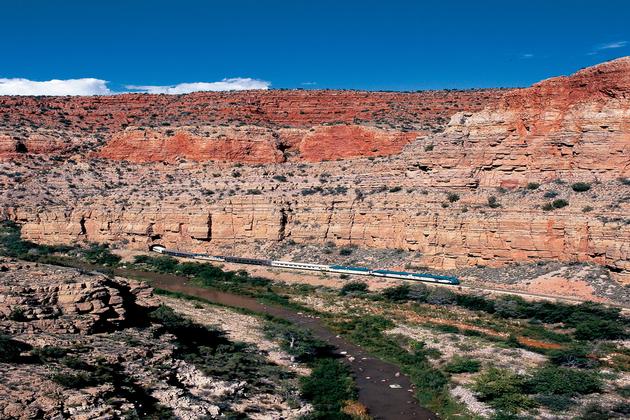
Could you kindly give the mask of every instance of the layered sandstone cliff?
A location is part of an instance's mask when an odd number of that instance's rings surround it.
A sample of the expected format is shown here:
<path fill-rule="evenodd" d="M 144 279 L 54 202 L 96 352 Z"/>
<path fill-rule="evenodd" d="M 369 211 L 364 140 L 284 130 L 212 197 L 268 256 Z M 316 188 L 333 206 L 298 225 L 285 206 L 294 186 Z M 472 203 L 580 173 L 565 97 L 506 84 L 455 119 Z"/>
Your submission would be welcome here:
<path fill-rule="evenodd" d="M 57 162 L 23 153 L 20 160 L 2 162 L 2 215 L 22 223 L 26 238 L 49 243 L 83 240 L 115 243 L 142 250 L 153 242 L 183 249 L 264 256 L 275 243 L 333 243 L 374 248 L 398 248 L 418 252 L 411 262 L 438 268 L 544 260 L 579 261 L 603 264 L 625 279 L 630 273 L 630 161 L 630 58 L 624 58 L 519 90 L 402 94 L 347 92 L 248 92 L 240 94 L 199 94 L 176 97 L 153 97 L 165 110 L 150 127 L 141 127 L 138 102 L 147 95 L 129 95 L 125 98 L 93 98 L 96 116 L 111 101 L 127 101 L 126 122 L 135 118 L 131 127 L 113 126 L 93 135 L 94 147 L 76 150 L 72 160 Z M 235 98 L 234 104 L 209 112 L 210 105 L 201 106 L 202 98 Z M 156 122 L 177 109 L 189 109 L 182 119 L 166 127 Z M 2 98 L 6 101 L 26 101 L 3 120 L 20 120 L 20 109 L 31 107 L 36 99 Z M 590 191 L 573 191 L 574 182 L 590 183 Z M 426 99 L 444 98 L 439 112 Z M 566 207 L 552 207 L 553 200 L 566 200 Z M 49 99 L 67 107 L 71 100 Z M 262 111 L 255 113 L 248 107 L 255 102 Z M 356 120 L 364 108 L 368 110 L 366 119 Z M 85 107 L 90 98 L 75 99 Z"/>

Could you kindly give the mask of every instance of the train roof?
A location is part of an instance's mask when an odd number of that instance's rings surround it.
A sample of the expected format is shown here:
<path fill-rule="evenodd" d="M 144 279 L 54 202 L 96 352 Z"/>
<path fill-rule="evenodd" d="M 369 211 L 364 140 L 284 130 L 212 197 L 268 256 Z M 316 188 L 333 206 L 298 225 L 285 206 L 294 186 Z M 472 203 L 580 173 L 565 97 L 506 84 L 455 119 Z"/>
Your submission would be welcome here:
<path fill-rule="evenodd" d="M 416 273 L 400 271 L 386 270 L 383 269 L 379 270 L 373 270 L 373 272 L 378 273 L 386 274 L 409 275 L 416 277 L 425 277 L 437 279 L 447 279 L 449 280 L 456 279 L 455 277 L 438 275 L 426 273 Z"/>
<path fill-rule="evenodd" d="M 331 265 L 333 266 L 328 266 L 333 269 L 348 270 L 352 271 L 369 272 L 370 270 L 371 269 L 360 267 L 343 266 L 337 265 Z"/>

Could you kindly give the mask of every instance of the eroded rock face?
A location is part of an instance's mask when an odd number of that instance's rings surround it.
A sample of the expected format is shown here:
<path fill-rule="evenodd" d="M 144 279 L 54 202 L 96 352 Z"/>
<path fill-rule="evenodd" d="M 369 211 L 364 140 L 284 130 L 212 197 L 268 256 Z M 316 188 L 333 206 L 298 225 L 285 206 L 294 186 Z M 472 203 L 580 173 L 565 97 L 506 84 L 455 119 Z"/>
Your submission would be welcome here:
<path fill-rule="evenodd" d="M 127 312 L 137 313 L 141 307 L 147 311 L 159 305 L 146 284 L 117 277 L 110 278 L 98 273 L 83 274 L 75 270 L 42 266 L 38 269 L 27 263 L 15 263 L 2 266 L 9 269 L 3 272 L 0 284 L 0 324 L 12 333 L 52 333 L 88 333 L 116 329 L 131 321 Z"/>
<path fill-rule="evenodd" d="M 165 110 L 152 119 L 143 114 L 142 95 L 129 95 L 124 98 L 94 98 L 82 121 L 91 121 L 117 102 L 136 127 L 123 130 L 113 117 L 102 133 L 115 137 L 104 146 L 77 153 L 72 162 L 25 159 L 3 163 L 2 217 L 19 222 L 26 238 L 47 243 L 83 241 L 119 242 L 121 246 L 142 250 L 154 242 L 182 249 L 224 254 L 266 256 L 266 248 L 283 242 L 348 245 L 376 248 L 398 248 L 419 253 L 414 264 L 443 268 L 553 259 L 599 263 L 612 269 L 618 277 L 630 280 L 630 188 L 625 178 L 630 177 L 629 98 L 630 58 L 623 58 L 521 90 L 404 94 L 345 92 L 248 92 L 236 94 L 199 94 L 155 99 Z M 90 103 L 88 98 L 67 99 L 48 99 L 62 109 L 75 109 Z M 157 121 L 171 118 L 179 109 L 194 109 L 170 126 L 158 126 Z M 38 102 L 32 98 L 2 98 L 6 101 L 20 101 L 17 114 Z M 591 184 L 588 192 L 575 192 L 570 186 L 577 181 Z M 555 209 L 551 203 L 557 199 L 567 200 L 568 206 Z M 143 132 L 138 121 L 157 123 Z M 233 165 L 234 159 L 254 163 L 249 165 Z M 242 120 L 240 127 L 230 125 L 229 120 Z M 28 118 L 44 118 L 36 112 Z M 91 158 L 100 152 L 103 159 Z"/>
<path fill-rule="evenodd" d="M 405 146 L 418 137 L 419 132 L 403 132 L 356 125 L 335 125 L 333 126 L 315 126 L 309 129 L 297 128 L 285 128 L 275 129 L 253 126 L 229 127 L 180 127 L 176 130 L 169 129 L 151 130 L 129 129 L 116 135 L 101 149 L 95 153 L 96 157 L 140 163 L 153 162 L 167 162 L 172 163 L 182 160 L 201 162 L 214 160 L 219 161 L 253 163 L 279 163 L 288 160 L 302 160 L 314 162 L 338 159 L 373 156 L 381 156 L 399 153 Z"/>
<path fill-rule="evenodd" d="M 442 130 L 455 111 L 479 111 L 487 104 L 496 102 L 506 90 L 487 89 L 467 91 L 432 91 L 411 93 L 343 91 L 279 91 L 211 92 L 175 96 L 135 94 L 98 97 L 0 97 L 0 160 L 17 157 L 16 144 L 23 144 L 31 154 L 71 154 L 86 147 L 95 150 L 105 144 L 101 156 L 114 159 L 128 159 L 135 162 L 174 161 L 179 158 L 199 161 L 214 160 L 248 163 L 280 162 L 284 151 L 312 129 L 318 131 L 312 140 L 325 140 L 335 147 L 323 153 L 326 159 L 397 153 L 407 141 L 401 141 L 399 132 L 381 134 L 379 140 L 385 140 L 382 146 L 374 143 L 370 128 L 376 126 L 389 130 L 412 130 L 428 133 Z M 352 129 L 318 127 L 329 124 L 359 126 Z M 307 147 L 307 161 L 323 160 Z M 303 129 L 297 139 L 292 137 L 289 128 Z M 152 128 L 143 134 L 127 128 Z M 213 125 L 215 133 L 198 129 Z M 398 146 L 386 146 L 389 141 Z"/>
<path fill-rule="evenodd" d="M 588 179 L 613 179 L 630 175 L 629 159 L 630 153 L 630 58 L 626 57 L 580 71 L 569 77 L 559 77 L 540 82 L 529 88 L 509 92 L 494 106 L 490 106 L 477 113 L 457 113 L 452 118 L 443 140 L 454 144 L 446 151 L 455 165 L 485 172 L 479 176 L 480 185 L 492 185 L 498 182 L 510 186 L 522 185 L 533 179 L 552 179 L 559 176 L 572 176 Z"/>

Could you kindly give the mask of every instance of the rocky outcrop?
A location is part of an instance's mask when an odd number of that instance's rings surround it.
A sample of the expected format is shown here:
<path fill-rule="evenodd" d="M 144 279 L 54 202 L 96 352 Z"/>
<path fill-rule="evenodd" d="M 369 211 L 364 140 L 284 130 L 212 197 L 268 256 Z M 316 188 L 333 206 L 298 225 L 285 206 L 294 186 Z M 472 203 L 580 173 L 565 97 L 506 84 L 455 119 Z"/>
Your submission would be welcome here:
<path fill-rule="evenodd" d="M 263 418 L 296 418 L 309 412 L 310 405 L 299 400 L 297 389 L 298 381 L 288 369 L 282 372 L 282 383 L 277 385 L 266 376 L 280 368 L 253 345 L 235 345 L 224 337 L 218 327 L 222 322 L 215 312 L 196 309 L 200 317 L 212 327 L 206 338 L 200 324 L 196 324 L 196 338 L 206 346 L 204 356 L 187 357 L 181 355 L 197 351 L 193 346 L 182 346 L 175 327 L 167 322 L 176 323 L 181 315 L 161 307 L 170 316 L 163 323 L 159 317 L 138 317 L 138 311 L 153 310 L 160 303 L 145 284 L 120 278 L 110 278 L 102 274 L 0 258 L 0 403 L 0 419 L 59 418 L 87 419 L 104 418 L 220 418 L 232 413 L 257 413 Z M 246 374 L 222 369 L 227 360 L 246 360 L 250 367 Z M 289 406 L 288 394 L 303 407 Z M 250 319 L 249 327 L 258 321 Z M 258 389 L 264 380 L 264 389 Z"/>
<path fill-rule="evenodd" d="M 442 139 L 451 163 L 484 173 L 479 176 L 480 185 L 496 185 L 498 180 L 508 186 L 525 185 L 528 181 L 549 180 L 564 176 L 593 180 L 612 179 L 630 176 L 630 56 L 583 70 L 569 77 L 558 77 L 538 83 L 530 88 L 509 92 L 496 104 L 476 113 L 458 113 L 454 115 Z"/>
<path fill-rule="evenodd" d="M 254 126 L 226 127 L 180 127 L 176 130 L 168 129 L 157 130 L 129 129 L 114 136 L 95 156 L 115 160 L 124 160 L 138 163 L 157 162 L 176 162 L 180 160 L 197 161 L 219 161 L 253 163 L 277 163 L 292 160 L 318 161 L 371 156 L 380 156 L 400 153 L 404 146 L 417 138 L 420 133 L 395 131 L 355 125 L 335 125 L 333 126 L 315 126 L 309 129 L 297 128 L 288 128 L 274 129 Z"/>
<path fill-rule="evenodd" d="M 137 314 L 140 308 L 147 310 L 157 307 L 157 301 L 146 284 L 121 278 L 109 278 L 101 274 L 93 273 L 88 276 L 72 270 L 44 268 L 34 268 L 27 264 L 12 264 L 11 269 L 4 271 L 0 285 L 0 324 L 12 333 L 54 332 L 59 333 L 91 333 L 97 331 L 119 328 L 130 321 L 128 313 Z M 26 272 L 31 280 L 24 284 Z M 22 322 L 12 323 L 11 320 Z"/>

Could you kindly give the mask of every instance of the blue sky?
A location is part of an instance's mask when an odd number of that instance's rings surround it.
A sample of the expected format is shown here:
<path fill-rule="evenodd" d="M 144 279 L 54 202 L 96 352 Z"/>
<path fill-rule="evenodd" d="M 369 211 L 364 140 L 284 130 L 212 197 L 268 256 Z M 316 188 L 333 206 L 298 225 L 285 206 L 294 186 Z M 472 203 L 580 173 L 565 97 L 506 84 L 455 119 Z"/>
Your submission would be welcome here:
<path fill-rule="evenodd" d="M 0 15 L 0 37 L 3 41 L 0 56 L 0 79 L 22 78 L 32 80 L 92 78 L 108 81 L 107 88 L 114 91 L 125 90 L 125 86 L 158 86 L 157 91 L 165 91 L 163 86 L 189 82 L 215 82 L 227 78 L 249 78 L 269 82 L 272 88 L 338 88 L 382 90 L 524 86 L 551 76 L 570 73 L 580 68 L 621 56 L 630 55 L 630 1 L 533 0 L 521 1 L 400 1 L 396 0 L 328 1 L 296 1 L 90 0 L 17 0 L 3 2 Z"/>

